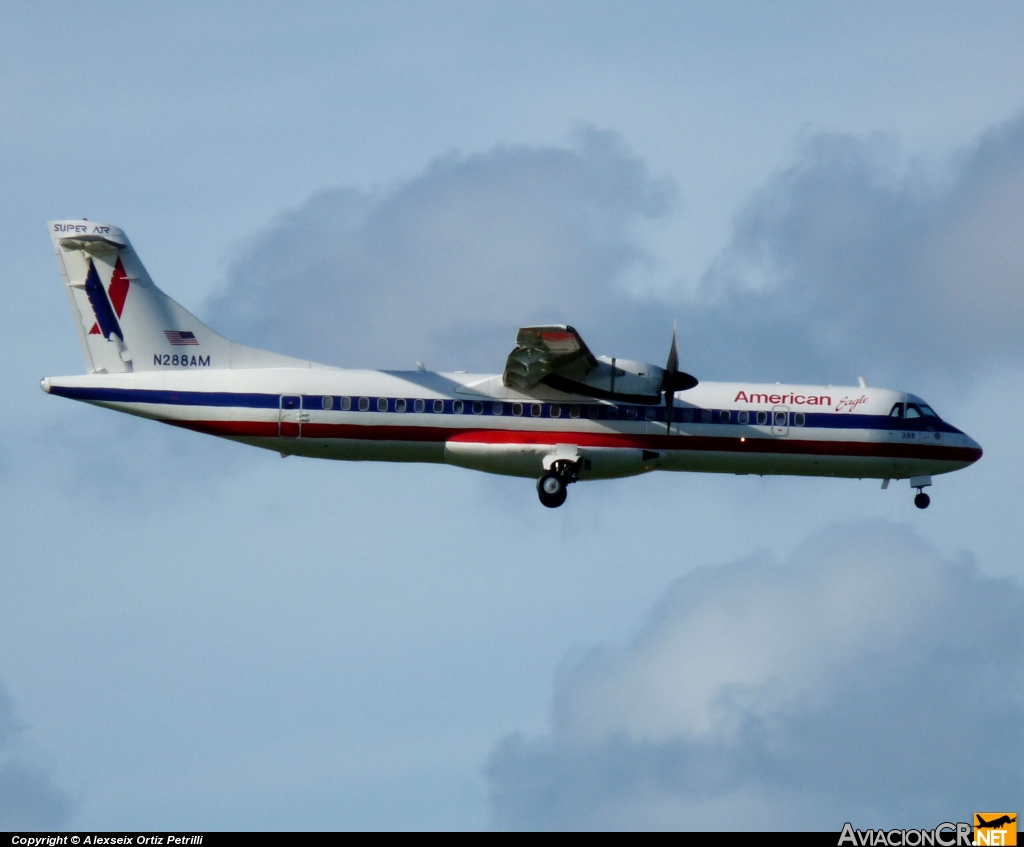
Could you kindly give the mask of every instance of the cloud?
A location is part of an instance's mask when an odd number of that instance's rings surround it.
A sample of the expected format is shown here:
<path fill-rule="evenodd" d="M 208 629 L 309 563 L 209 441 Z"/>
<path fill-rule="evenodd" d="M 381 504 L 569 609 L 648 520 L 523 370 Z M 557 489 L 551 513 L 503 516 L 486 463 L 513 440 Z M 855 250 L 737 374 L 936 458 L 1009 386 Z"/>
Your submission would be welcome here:
<path fill-rule="evenodd" d="M 57 828 L 67 822 L 72 812 L 72 800 L 53 785 L 48 770 L 25 761 L 26 753 L 18 743 L 18 737 L 24 727 L 17 721 L 13 705 L 4 687 L 0 684 L 0 828 L 10 830 Z"/>
<path fill-rule="evenodd" d="M 847 819 L 861 826 L 932 825 L 946 819 L 962 820 L 975 808 L 1013 807 L 1023 786 L 1016 753 L 1024 746 L 1024 592 L 1012 582 L 983 579 L 969 562 L 949 560 L 904 528 L 882 523 L 833 527 L 802 545 L 784 565 L 762 554 L 727 566 L 698 569 L 676 581 L 630 643 L 623 647 L 601 646 L 568 657 L 556 676 L 552 733 L 535 739 L 513 734 L 498 744 L 488 763 L 494 823 L 507 828 L 752 828 L 839 829 Z"/>
<path fill-rule="evenodd" d="M 241 339 L 328 362 L 356 366 L 411 368 L 419 358 L 436 368 L 500 368 L 514 343 L 516 327 L 527 322 L 595 321 L 628 297 L 617 285 L 625 271 L 646 259 L 633 234 L 634 225 L 666 215 L 675 197 L 670 183 L 651 179 L 644 165 L 612 134 L 583 129 L 572 147 L 501 146 L 475 156 L 451 153 L 435 160 L 421 173 L 388 189 L 366 191 L 350 188 L 325 191 L 310 198 L 302 207 L 280 217 L 231 268 L 226 291 L 209 305 L 215 324 Z"/>
<path fill-rule="evenodd" d="M 502 366 L 519 324 L 542 322 L 572 322 L 602 353 L 661 360 L 673 317 L 679 320 L 685 365 L 703 378 L 841 382 L 863 373 L 879 383 L 903 384 L 938 377 L 961 382 L 992 363 L 1024 363 L 1024 284 L 1024 121 L 1023 117 L 995 129 L 932 175 L 885 139 L 821 133 L 809 139 L 793 163 L 756 192 L 738 216 L 732 238 L 692 295 L 681 284 L 672 291 L 643 295 L 635 280 L 660 261 L 643 248 L 646 229 L 666 222 L 677 192 L 670 181 L 652 178 L 643 162 L 614 135 L 586 129 L 571 146 L 497 147 L 483 154 L 441 156 L 420 173 L 385 190 L 342 188 L 316 194 L 298 209 L 282 215 L 245 250 L 230 270 L 226 290 L 209 304 L 213 322 L 241 340 L 348 366 L 409 367 L 419 358 L 436 368 L 466 368 L 494 372 Z"/>
<path fill-rule="evenodd" d="M 1024 330 L 1017 318 L 1024 309 L 1024 176 L 1024 117 L 984 134 L 974 147 L 928 176 L 919 164 L 898 154 L 886 139 L 820 134 L 809 140 L 798 159 L 758 192 L 739 216 L 732 241 L 703 280 L 702 290 L 687 316 L 688 339 L 706 358 L 731 372 L 756 371 L 761 378 L 835 380 L 854 371 L 888 379 L 921 379 L 934 373 L 959 382 L 994 363 L 1024 363 Z"/>

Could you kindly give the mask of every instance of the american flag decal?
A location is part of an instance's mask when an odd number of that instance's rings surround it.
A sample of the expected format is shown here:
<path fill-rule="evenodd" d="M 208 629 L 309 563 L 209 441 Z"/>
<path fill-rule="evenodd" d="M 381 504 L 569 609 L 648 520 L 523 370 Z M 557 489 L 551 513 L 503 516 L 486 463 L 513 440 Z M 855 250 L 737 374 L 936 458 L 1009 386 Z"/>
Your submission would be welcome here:
<path fill-rule="evenodd" d="M 171 346 L 198 346 L 199 342 L 192 331 L 179 331 L 165 330 L 164 333 Z"/>

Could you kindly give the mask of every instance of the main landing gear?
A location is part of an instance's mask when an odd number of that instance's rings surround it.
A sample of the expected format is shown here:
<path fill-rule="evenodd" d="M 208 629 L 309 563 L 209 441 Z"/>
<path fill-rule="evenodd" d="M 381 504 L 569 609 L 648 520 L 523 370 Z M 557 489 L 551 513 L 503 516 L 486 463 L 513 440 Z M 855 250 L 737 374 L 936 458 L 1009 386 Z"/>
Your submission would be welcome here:
<path fill-rule="evenodd" d="M 556 508 L 562 505 L 567 497 L 567 486 L 578 481 L 580 463 L 562 460 L 554 463 L 539 479 L 537 483 L 538 496 L 543 506 L 550 508 Z"/>

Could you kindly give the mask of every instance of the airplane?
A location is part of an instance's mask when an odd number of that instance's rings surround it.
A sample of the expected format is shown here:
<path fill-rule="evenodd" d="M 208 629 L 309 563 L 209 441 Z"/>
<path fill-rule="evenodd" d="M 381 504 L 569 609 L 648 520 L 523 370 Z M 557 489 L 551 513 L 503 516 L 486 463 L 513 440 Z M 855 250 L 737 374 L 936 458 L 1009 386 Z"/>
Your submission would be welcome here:
<path fill-rule="evenodd" d="M 976 814 L 978 828 L 1001 828 L 1008 824 L 1017 822 L 1016 816 L 1004 815 L 995 818 L 991 821 L 985 821 L 981 814 Z"/>
<path fill-rule="evenodd" d="M 291 455 L 341 460 L 444 463 L 474 470 L 534 479 L 541 504 L 552 509 L 565 503 L 568 486 L 576 482 L 634 476 L 657 470 L 749 474 L 775 474 L 881 479 L 885 489 L 891 479 L 909 479 L 917 508 L 928 508 L 932 476 L 968 467 L 982 457 L 981 445 L 938 415 L 922 398 L 900 391 L 868 387 L 862 378 L 858 387 L 702 382 L 680 370 L 675 327 L 666 367 L 593 354 L 572 325 L 521 327 L 502 375 L 344 369 L 245 346 L 223 338 L 155 286 L 121 228 L 83 220 L 50 221 L 49 230 L 89 373 L 41 379 L 44 392 Z"/>

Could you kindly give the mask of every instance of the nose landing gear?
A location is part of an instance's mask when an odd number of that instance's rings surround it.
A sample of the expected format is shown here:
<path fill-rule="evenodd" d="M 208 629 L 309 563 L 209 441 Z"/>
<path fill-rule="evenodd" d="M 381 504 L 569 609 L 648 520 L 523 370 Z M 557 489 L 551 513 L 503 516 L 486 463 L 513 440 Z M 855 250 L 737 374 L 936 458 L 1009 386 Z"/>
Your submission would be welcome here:
<path fill-rule="evenodd" d="M 914 499 L 914 503 L 917 508 L 922 510 L 928 508 L 931 501 L 929 495 L 924 492 L 925 487 L 931 486 L 932 482 L 931 476 L 919 476 L 910 478 L 910 487 L 917 489 L 917 494 Z"/>
<path fill-rule="evenodd" d="M 550 508 L 556 508 L 562 505 L 567 497 L 567 486 L 577 481 L 580 463 L 563 460 L 554 463 L 539 479 L 537 483 L 538 496 L 543 506 Z"/>

